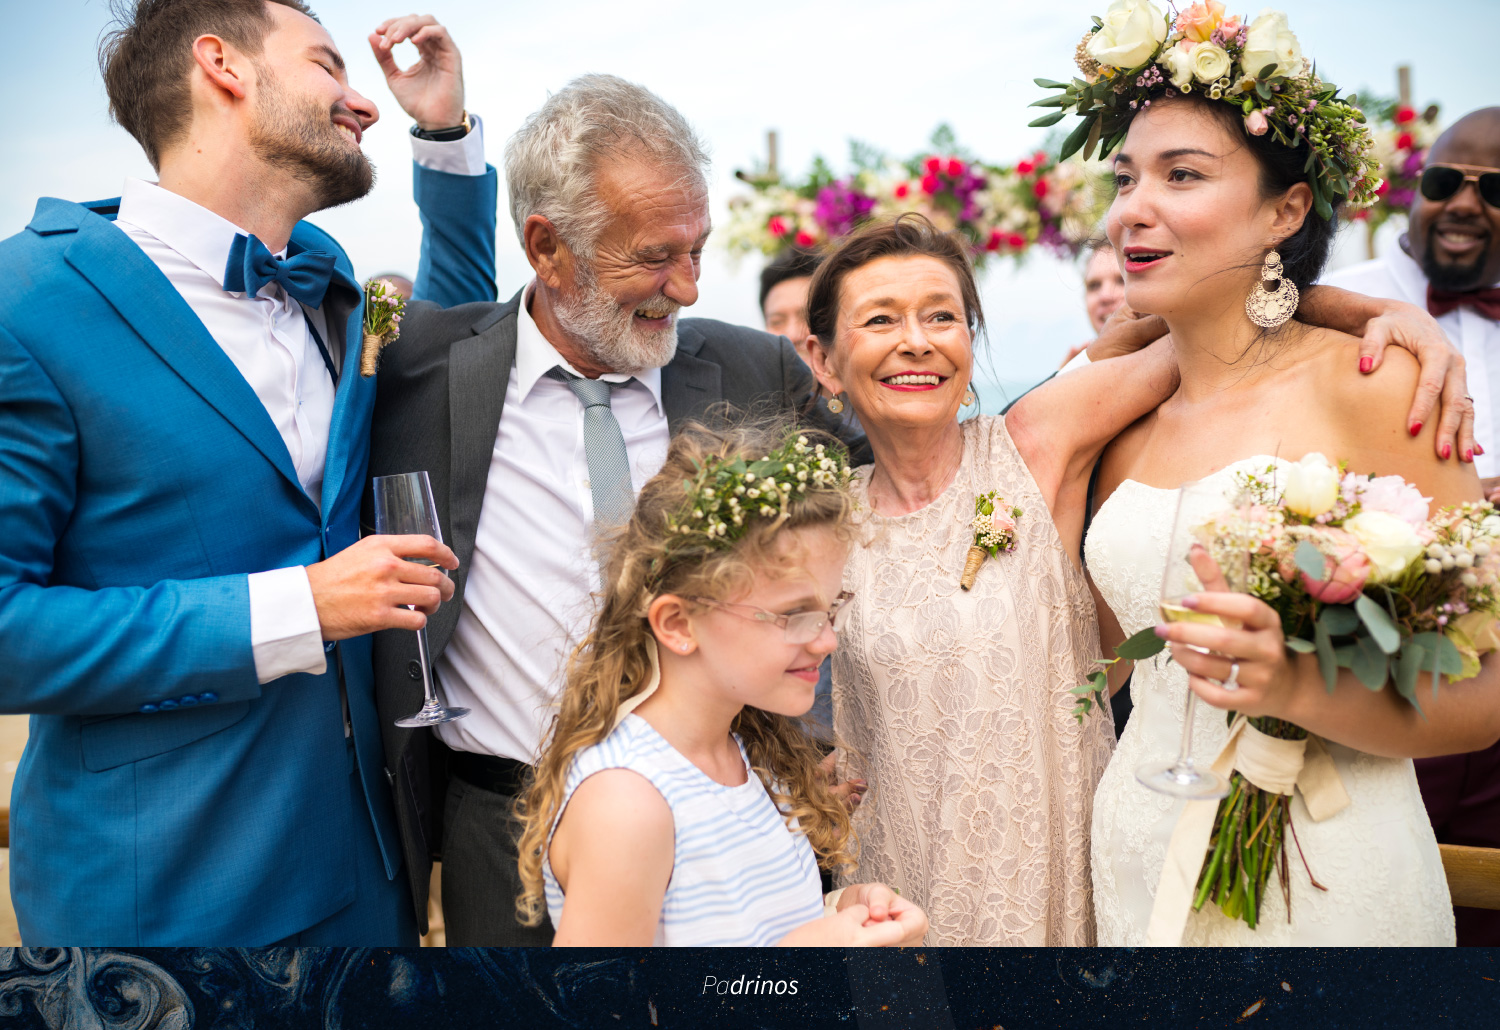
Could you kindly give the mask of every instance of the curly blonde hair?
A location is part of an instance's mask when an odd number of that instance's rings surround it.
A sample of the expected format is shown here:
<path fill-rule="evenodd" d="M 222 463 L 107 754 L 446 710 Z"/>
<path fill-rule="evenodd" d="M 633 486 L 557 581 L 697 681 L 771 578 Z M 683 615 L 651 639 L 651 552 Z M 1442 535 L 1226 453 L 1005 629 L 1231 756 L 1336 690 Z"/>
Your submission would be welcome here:
<path fill-rule="evenodd" d="M 564 805 L 567 778 L 574 756 L 610 735 L 619 705 L 645 688 L 650 674 L 648 608 L 660 594 L 724 599 L 749 588 L 756 574 L 787 574 L 798 566 L 795 550 L 788 554 L 783 530 L 827 526 L 847 545 L 851 499 L 845 483 L 806 491 L 789 503 L 786 520 L 756 518 L 741 538 L 721 549 L 673 547 L 668 521 L 682 511 L 688 498 L 686 487 L 707 459 L 754 461 L 786 442 L 788 428 L 760 423 L 715 430 L 694 423 L 674 436 L 662 470 L 643 487 L 631 520 L 610 538 L 602 604 L 587 638 L 570 654 L 561 699 L 530 781 L 515 805 L 523 829 L 518 848 L 522 891 L 517 900 L 517 915 L 524 925 L 537 926 L 545 915 L 542 863 L 552 829 Z M 743 741 L 752 766 L 789 824 L 794 817 L 824 868 L 846 870 L 853 866 L 854 835 L 848 812 L 831 791 L 819 766 L 824 755 L 802 719 L 746 707 L 736 717 L 731 728 Z M 822 442 L 831 449 L 841 446 L 829 437 Z"/>

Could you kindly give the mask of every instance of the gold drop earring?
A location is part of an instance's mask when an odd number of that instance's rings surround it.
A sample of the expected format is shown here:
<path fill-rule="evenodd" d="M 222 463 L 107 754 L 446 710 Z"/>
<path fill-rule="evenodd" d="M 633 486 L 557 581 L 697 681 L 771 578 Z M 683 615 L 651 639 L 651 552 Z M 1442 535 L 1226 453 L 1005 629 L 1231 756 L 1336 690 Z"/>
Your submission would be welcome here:
<path fill-rule="evenodd" d="M 1283 275 L 1282 261 L 1277 250 L 1272 249 L 1266 256 L 1262 271 L 1262 279 L 1246 299 L 1245 305 L 1247 316 L 1252 322 L 1264 328 L 1275 329 L 1286 323 L 1296 312 L 1299 302 L 1299 292 L 1294 283 Z M 1267 289 L 1267 283 L 1277 284 L 1274 290 Z"/>
<path fill-rule="evenodd" d="M 844 409 L 844 403 L 840 395 L 836 395 L 828 400 L 827 405 L 828 409 L 833 413 L 837 415 L 842 413 Z"/>
<path fill-rule="evenodd" d="M 966 407 L 973 406 L 976 402 L 976 396 L 971 384 L 966 390 L 961 401 L 962 405 Z"/>

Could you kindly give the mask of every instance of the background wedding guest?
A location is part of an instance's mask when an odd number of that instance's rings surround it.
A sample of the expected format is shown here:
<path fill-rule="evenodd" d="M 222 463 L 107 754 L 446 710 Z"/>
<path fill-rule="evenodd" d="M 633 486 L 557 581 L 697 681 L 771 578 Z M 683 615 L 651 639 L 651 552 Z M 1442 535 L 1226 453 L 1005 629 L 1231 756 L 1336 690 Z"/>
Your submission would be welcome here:
<path fill-rule="evenodd" d="M 760 305 L 767 332 L 787 337 L 805 362 L 809 360 L 804 348 L 808 334 L 806 309 L 809 285 L 821 259 L 817 253 L 800 248 L 788 248 L 765 266 L 760 275 Z M 832 735 L 831 663 L 825 662 L 821 668 L 815 703 L 808 717 L 830 740 Z"/>
<path fill-rule="evenodd" d="M 767 332 L 787 337 L 806 361 L 803 349 L 808 334 L 806 309 L 809 284 L 821 258 L 811 251 L 790 247 L 765 266 L 760 275 L 760 305 Z"/>
<path fill-rule="evenodd" d="M 440 570 L 396 559 L 416 555 L 452 568 L 452 552 L 428 537 L 357 537 L 374 383 L 358 374 L 363 295 L 337 242 L 301 218 L 365 194 L 373 176 L 358 141 L 378 119 L 376 105 L 351 87 L 335 42 L 298 0 L 144 0 L 126 7 L 100 53 L 112 114 L 144 148 L 160 181 L 127 180 L 122 198 L 83 205 L 43 197 L 27 230 L 0 244 L 0 451 L 0 693 L 5 711 L 33 713 L 11 817 L 13 898 L 25 942 L 107 945 L 414 944 L 374 707 L 368 632 L 385 627 L 417 628 L 451 590 Z M 439 301 L 482 298 L 488 285 L 463 276 L 492 257 L 494 178 L 416 170 Z M 441 25 L 415 16 L 381 24 L 369 38 L 397 100 L 423 131 L 462 121 L 460 54 Z M 389 48 L 410 37 L 422 61 L 399 70 Z"/>
<path fill-rule="evenodd" d="M 1409 232 L 1380 258 L 1331 274 L 1323 281 L 1353 290 L 1425 304 L 1468 362 L 1470 389 L 1475 399 L 1475 463 L 1491 501 L 1500 500 L 1500 309 L 1500 107 L 1486 107 L 1462 117 L 1431 147 L 1410 216 Z M 1415 764 L 1424 802 L 1441 843 L 1500 848 L 1500 747 L 1499 743 L 1483 752 L 1417 760 Z M 1500 913 L 1457 907 L 1457 938 L 1460 945 L 1500 945 Z"/>
<path fill-rule="evenodd" d="M 1083 275 L 1085 309 L 1092 329 L 1097 336 L 1110 316 L 1122 306 L 1124 297 L 1124 280 L 1119 268 L 1117 254 L 1107 241 L 1101 241 L 1091 248 L 1085 261 Z M 1064 367 L 1087 347 L 1089 343 L 1085 342 L 1071 347 L 1059 367 Z"/>
<path fill-rule="evenodd" d="M 404 300 L 411 300 L 414 295 L 415 285 L 412 279 L 407 276 L 397 273 L 381 273 L 374 277 L 388 281 L 393 285 L 397 294 Z"/>
<path fill-rule="evenodd" d="M 706 153 L 698 136 L 678 112 L 651 92 L 613 76 L 588 74 L 552 95 L 507 144 L 505 162 L 511 214 L 534 278 L 504 304 L 464 305 L 447 311 L 415 302 L 408 310 L 401 341 L 383 359 L 372 439 L 371 474 L 429 469 L 445 534 L 459 558 L 455 602 L 431 622 L 428 639 L 447 702 L 472 709 L 470 716 L 428 732 L 396 729 L 390 722 L 421 703 L 414 634 L 377 636 L 378 693 L 419 924 L 425 911 L 430 853 L 441 850 L 447 942 L 456 945 L 546 945 L 550 927 L 522 927 L 517 921 L 518 880 L 514 799 L 527 777 L 563 675 L 565 657 L 587 630 L 600 577 L 592 545 L 597 533 L 627 518 L 638 490 L 662 466 L 672 430 L 723 403 L 834 422 L 814 400 L 812 377 L 788 341 L 757 331 L 678 315 L 698 300 L 699 263 L 710 228 Z"/>

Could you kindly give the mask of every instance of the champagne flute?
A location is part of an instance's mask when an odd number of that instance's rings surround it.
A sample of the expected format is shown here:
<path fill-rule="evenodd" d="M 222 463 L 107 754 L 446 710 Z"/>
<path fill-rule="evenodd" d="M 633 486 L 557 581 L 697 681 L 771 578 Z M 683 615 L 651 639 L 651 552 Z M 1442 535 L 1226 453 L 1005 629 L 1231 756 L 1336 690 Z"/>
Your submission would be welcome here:
<path fill-rule="evenodd" d="M 428 473 L 422 472 L 376 477 L 372 481 L 376 533 L 384 535 L 425 534 L 443 542 Z M 395 723 L 397 727 L 410 728 L 440 724 L 463 718 L 469 714 L 469 708 L 445 707 L 438 699 L 430 658 L 426 627 L 417 630 L 419 655 L 424 691 L 424 704 L 418 712 Z M 436 562 L 426 558 L 408 557 L 407 561 L 439 568 Z"/>
<path fill-rule="evenodd" d="M 1164 622 L 1191 622 L 1239 628 L 1237 622 L 1189 608 L 1182 603 L 1187 596 L 1201 592 L 1203 587 L 1190 559 L 1194 549 L 1203 547 L 1196 533 L 1206 522 L 1236 506 L 1221 483 L 1202 481 L 1187 485 L 1181 490 L 1171 536 L 1161 591 L 1160 610 Z M 1150 789 L 1185 799 L 1208 800 L 1223 798 L 1229 793 L 1229 781 L 1212 770 L 1197 768 L 1192 753 L 1192 737 L 1197 699 L 1189 686 L 1179 753 L 1175 759 L 1144 764 L 1136 770 L 1137 779 Z M 1249 550 L 1244 546 L 1221 541 L 1213 547 L 1215 559 L 1230 591 L 1245 592 L 1249 587 Z"/>

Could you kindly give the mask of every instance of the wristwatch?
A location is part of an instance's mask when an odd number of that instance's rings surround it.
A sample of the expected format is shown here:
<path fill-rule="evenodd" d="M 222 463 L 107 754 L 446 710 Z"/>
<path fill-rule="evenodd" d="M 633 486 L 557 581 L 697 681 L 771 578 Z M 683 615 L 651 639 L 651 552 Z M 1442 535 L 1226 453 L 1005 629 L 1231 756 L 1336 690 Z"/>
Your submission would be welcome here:
<path fill-rule="evenodd" d="M 420 139 L 437 142 L 452 142 L 462 139 L 470 132 L 472 127 L 469 115 L 465 109 L 461 124 L 453 127 L 433 130 L 424 130 L 414 124 L 410 131 L 413 136 Z"/>

